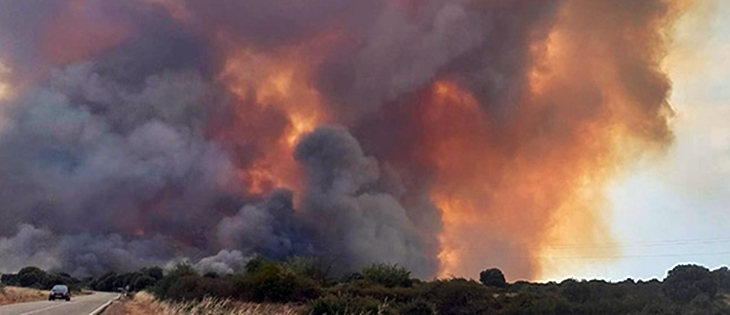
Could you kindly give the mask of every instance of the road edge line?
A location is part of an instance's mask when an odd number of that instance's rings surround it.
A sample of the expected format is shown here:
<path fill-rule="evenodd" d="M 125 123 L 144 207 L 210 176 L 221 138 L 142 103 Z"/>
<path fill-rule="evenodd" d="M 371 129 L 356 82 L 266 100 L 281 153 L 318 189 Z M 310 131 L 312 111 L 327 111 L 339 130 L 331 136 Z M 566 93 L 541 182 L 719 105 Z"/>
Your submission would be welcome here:
<path fill-rule="evenodd" d="M 102 313 L 113 301 L 118 299 L 120 298 L 119 294 L 118 296 L 112 299 L 111 299 L 93 311 L 88 315 L 98 315 Z"/>

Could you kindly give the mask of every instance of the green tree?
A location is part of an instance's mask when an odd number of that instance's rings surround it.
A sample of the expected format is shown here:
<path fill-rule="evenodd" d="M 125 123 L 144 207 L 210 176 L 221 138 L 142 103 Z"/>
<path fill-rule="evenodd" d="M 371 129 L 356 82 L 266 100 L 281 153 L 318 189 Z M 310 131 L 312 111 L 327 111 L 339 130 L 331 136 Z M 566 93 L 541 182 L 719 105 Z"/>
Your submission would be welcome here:
<path fill-rule="evenodd" d="M 507 287 L 507 283 L 505 279 L 504 275 L 500 269 L 495 268 L 492 268 L 481 271 L 479 275 L 479 279 L 481 283 L 487 286 L 502 288 Z"/>
<path fill-rule="evenodd" d="M 679 303 L 687 303 L 694 299 L 697 295 L 704 293 L 711 299 L 717 294 L 717 285 L 711 276 L 709 269 L 696 265 L 679 265 L 669 271 L 664 281 L 663 287 L 663 291 L 666 296 L 672 300 Z"/>
<path fill-rule="evenodd" d="M 143 268 L 141 271 L 142 273 L 156 281 L 158 281 L 162 279 L 164 275 L 162 268 L 158 267 L 153 267 L 149 268 Z"/>
<path fill-rule="evenodd" d="M 36 267 L 25 267 L 18 272 L 19 285 L 25 287 L 33 287 L 41 289 L 47 289 L 44 287 L 47 280 L 48 276 L 46 272 Z"/>
<path fill-rule="evenodd" d="M 131 291 L 140 291 L 152 286 L 157 282 L 155 279 L 146 275 L 142 275 L 132 280 L 130 286 Z"/>

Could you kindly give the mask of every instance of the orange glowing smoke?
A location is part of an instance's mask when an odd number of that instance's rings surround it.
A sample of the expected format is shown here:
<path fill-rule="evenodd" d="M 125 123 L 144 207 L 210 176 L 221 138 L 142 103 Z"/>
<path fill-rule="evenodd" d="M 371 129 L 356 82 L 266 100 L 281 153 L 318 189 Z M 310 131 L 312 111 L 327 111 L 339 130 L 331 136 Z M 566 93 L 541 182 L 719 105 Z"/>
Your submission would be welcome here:
<path fill-rule="evenodd" d="M 246 48 L 235 49 L 228 58 L 220 79 L 238 99 L 234 109 L 235 116 L 231 125 L 214 132 L 227 143 L 231 143 L 245 147 L 249 144 L 256 143 L 258 148 L 265 148 L 244 167 L 239 168 L 239 177 L 250 193 L 264 194 L 277 187 L 286 187 L 298 191 L 301 187 L 299 171 L 292 155 L 292 151 L 297 141 L 302 134 L 309 132 L 328 118 L 322 108 L 322 100 L 319 92 L 310 85 L 310 70 L 320 62 L 315 58 L 317 50 L 338 39 L 336 35 L 320 37 L 301 45 L 289 47 L 274 54 L 259 53 L 252 49 Z"/>
<path fill-rule="evenodd" d="M 534 125 L 544 118 L 539 108 L 526 108 L 505 126 L 492 122 L 482 111 L 474 98 L 454 84 L 439 82 L 434 85 L 432 98 L 423 116 L 429 126 L 439 126 L 429 130 L 423 135 L 429 145 L 424 154 L 438 170 L 437 182 L 431 196 L 443 212 L 444 231 L 440 238 L 442 249 L 440 257 L 442 264 L 441 276 L 475 274 L 487 263 L 502 267 L 511 275 L 519 275 L 533 279 L 540 276 L 540 258 L 543 248 L 560 239 L 561 224 L 567 218 L 578 226 L 566 226 L 568 231 L 580 231 L 580 242 L 610 241 L 606 236 L 605 227 L 595 215 L 603 204 L 599 196 L 590 193 L 604 184 L 615 162 L 611 157 L 612 134 L 600 123 L 586 122 L 564 132 L 573 133 L 569 139 L 556 138 L 550 131 L 526 130 L 523 126 Z"/>
<path fill-rule="evenodd" d="M 614 243 L 602 218 L 608 209 L 603 192 L 608 182 L 620 175 L 623 166 L 648 150 L 661 151 L 672 139 L 669 123 L 672 111 L 667 101 L 670 85 L 666 75 L 660 71 L 660 64 L 666 53 L 664 33 L 687 2 L 651 0 L 617 0 L 605 1 L 565 0 L 559 9 L 558 17 L 548 29 L 549 36 L 536 35 L 529 44 L 530 50 L 518 96 L 499 110 L 507 114 L 499 118 L 490 108 L 498 105 L 479 100 L 466 84 L 452 79 L 447 69 L 436 76 L 416 106 L 408 110 L 409 118 L 417 121 L 412 131 L 418 137 L 416 152 L 401 153 L 434 170 L 433 182 L 428 185 L 431 199 L 442 211 L 443 229 L 440 235 L 440 275 L 476 276 L 484 267 L 499 266 L 512 278 L 538 279 L 553 271 L 548 264 L 553 256 L 598 255 L 581 250 L 559 252 L 550 245 L 558 243 L 580 244 L 583 249 L 592 244 L 604 244 L 602 256 L 617 253 L 621 248 L 604 245 Z M 345 34 L 321 34 L 298 43 L 263 49 L 245 43 L 231 42 L 219 33 L 227 57 L 219 79 L 235 97 L 232 117 L 213 118 L 211 135 L 226 146 L 238 163 L 238 177 L 248 193 L 264 194 L 276 187 L 285 187 L 302 192 L 301 176 L 291 154 L 298 137 L 325 122 L 338 122 L 328 115 L 326 102 L 311 78 L 328 50 Z M 503 5 L 510 0 L 480 2 L 476 6 Z M 408 172 L 408 167 L 394 163 L 399 172 Z M 146 0 L 170 6 L 167 0 Z M 408 8 L 414 2 L 398 0 Z"/>
<path fill-rule="evenodd" d="M 614 255 L 620 250 L 611 238 L 603 217 L 609 208 L 602 191 L 608 182 L 620 175 L 621 166 L 649 147 L 661 150 L 672 138 L 668 125 L 672 112 L 667 102 L 669 83 L 658 67 L 665 53 L 662 31 L 675 16 L 649 16 L 638 21 L 628 21 L 626 2 L 566 1 L 556 25 L 546 41 L 532 43 L 533 67 L 527 77 L 529 88 L 521 97 L 506 120 L 498 121 L 488 115 L 468 91 L 451 82 L 433 83 L 430 98 L 419 112 L 424 125 L 423 142 L 428 144 L 421 155 L 438 170 L 432 197 L 443 212 L 444 231 L 441 236 L 441 275 L 475 275 L 488 264 L 501 267 L 507 274 L 532 279 L 544 277 L 556 270 L 550 266 L 553 257 L 602 257 Z M 581 244 L 569 251 L 552 248 L 555 243 Z M 631 25 L 618 33 L 614 25 Z M 602 244 L 599 251 L 590 249 L 590 244 Z"/>

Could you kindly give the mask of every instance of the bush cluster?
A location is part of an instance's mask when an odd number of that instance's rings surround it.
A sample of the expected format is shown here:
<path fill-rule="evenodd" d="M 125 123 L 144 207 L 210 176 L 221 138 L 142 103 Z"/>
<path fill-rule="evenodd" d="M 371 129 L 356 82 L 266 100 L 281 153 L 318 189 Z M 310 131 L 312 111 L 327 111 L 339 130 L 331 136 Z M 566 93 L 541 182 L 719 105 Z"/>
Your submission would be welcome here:
<path fill-rule="evenodd" d="M 487 269 L 480 274 L 480 283 L 470 280 L 458 278 L 425 282 L 411 281 L 411 285 L 387 287 L 383 282 L 365 280 L 364 271 L 347 277 L 345 281 L 327 288 L 323 297 L 309 303 L 303 314 L 400 314 L 404 315 L 421 314 L 503 314 L 507 315 L 530 314 L 723 314 L 730 313 L 730 309 L 717 292 L 724 292 L 730 283 L 730 271 L 726 268 L 711 271 L 699 266 L 678 266 L 671 271 L 663 282 L 658 280 L 636 282 L 630 279 L 615 283 L 597 280 L 587 281 L 566 280 L 562 282 L 538 283 L 521 282 L 508 284 L 499 269 Z"/>
<path fill-rule="evenodd" d="M 5 285 L 34 288 L 44 290 L 48 290 L 53 286 L 59 284 L 67 285 L 71 291 L 79 291 L 83 285 L 82 281 L 71 276 L 65 273 L 57 273 L 47 272 L 39 268 L 30 266 L 23 268 L 16 274 L 4 274 L 0 277 L 0 281 Z"/>
<path fill-rule="evenodd" d="M 232 298 L 252 302 L 270 302 L 274 303 L 301 302 L 316 299 L 321 296 L 326 277 L 326 271 L 318 267 L 314 261 L 306 262 L 302 260 L 292 261 L 284 263 L 272 261 L 261 258 L 257 258 L 250 261 L 246 267 L 246 273 L 241 275 L 218 275 L 214 274 L 198 275 L 190 265 L 182 264 L 170 272 L 154 287 L 153 292 L 158 299 L 165 300 L 183 301 L 188 300 L 201 300 L 206 297 L 223 298 Z"/>
<path fill-rule="evenodd" d="M 128 273 L 118 274 L 115 272 L 109 272 L 93 280 L 89 283 L 89 287 L 94 290 L 111 292 L 120 291 L 135 292 L 146 289 L 155 285 L 163 278 L 163 270 L 158 267 L 153 267 L 151 268 L 143 268 L 139 271 Z"/>

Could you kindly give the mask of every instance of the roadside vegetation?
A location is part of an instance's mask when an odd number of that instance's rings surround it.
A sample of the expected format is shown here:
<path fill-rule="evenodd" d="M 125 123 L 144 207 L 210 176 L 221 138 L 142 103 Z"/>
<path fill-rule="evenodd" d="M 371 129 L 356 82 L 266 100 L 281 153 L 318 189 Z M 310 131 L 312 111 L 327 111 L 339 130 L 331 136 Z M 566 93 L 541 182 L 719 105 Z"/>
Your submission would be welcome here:
<path fill-rule="evenodd" d="M 69 274 L 63 273 L 48 272 L 36 267 L 25 267 L 16 274 L 4 274 L 0 277 L 0 281 L 3 285 L 30 288 L 42 290 L 49 290 L 53 285 L 60 284 L 67 285 L 70 291 L 75 292 L 79 292 L 84 285 L 83 281 L 73 277 Z"/>
<path fill-rule="evenodd" d="M 0 306 L 5 305 L 19 303 L 42 300 L 45 300 L 48 296 L 46 291 L 36 289 L 16 287 L 10 286 L 0 285 Z"/>
<path fill-rule="evenodd" d="M 243 273 L 223 275 L 211 273 L 201 275 L 189 264 L 180 264 L 164 273 L 161 268 L 147 268 L 131 273 L 109 273 L 94 279 L 86 279 L 82 285 L 96 290 L 115 291 L 119 288 L 128 288 L 134 299 L 124 304 L 126 314 L 259 314 L 354 315 L 375 314 L 379 315 L 482 314 L 729 314 L 730 270 L 723 268 L 711 271 L 705 267 L 694 265 L 679 265 L 672 269 L 664 280 L 636 281 L 629 279 L 619 282 L 566 280 L 561 282 L 537 283 L 524 282 L 508 283 L 499 269 L 487 269 L 476 275 L 480 281 L 458 278 L 424 281 L 412 278 L 409 271 L 397 265 L 385 264 L 373 264 L 357 272 L 337 277 L 329 274 L 330 268 L 314 259 L 296 259 L 280 262 L 259 257 L 249 261 Z M 3 280 L 12 279 L 20 280 L 25 273 L 39 274 L 35 269 L 24 270 L 18 274 L 3 276 Z M 43 282 L 26 280 L 18 283 L 25 284 Z"/>
<path fill-rule="evenodd" d="M 293 304 L 277 304 L 247 303 L 211 298 L 205 298 L 199 301 L 191 301 L 179 303 L 167 301 L 161 301 L 155 298 L 153 295 L 143 291 L 135 294 L 133 299 L 112 304 L 104 313 L 104 315 L 265 315 L 296 315 L 300 314 L 301 307 Z"/>

